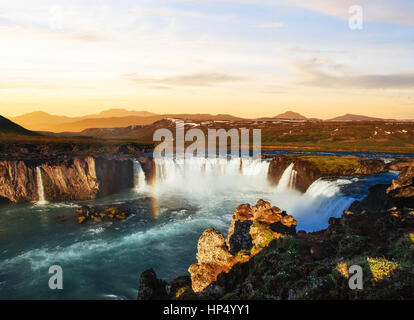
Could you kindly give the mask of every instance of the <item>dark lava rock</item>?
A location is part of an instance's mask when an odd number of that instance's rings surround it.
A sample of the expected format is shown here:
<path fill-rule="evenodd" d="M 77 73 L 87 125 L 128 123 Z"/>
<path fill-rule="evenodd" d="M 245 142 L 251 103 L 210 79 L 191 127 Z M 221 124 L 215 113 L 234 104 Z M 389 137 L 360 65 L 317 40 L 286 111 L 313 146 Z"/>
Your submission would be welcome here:
<path fill-rule="evenodd" d="M 234 232 L 229 239 L 230 251 L 233 255 L 242 250 L 250 250 L 253 246 L 252 242 L 252 238 L 249 232 L 250 228 L 253 223 L 254 222 L 250 220 L 242 221 L 238 220 L 240 221 L 235 221 Z"/>
<path fill-rule="evenodd" d="M 152 268 L 143 272 L 140 277 L 139 282 L 139 289 L 137 299 L 140 300 L 163 300 L 168 298 L 167 289 L 166 290 L 167 283 L 166 281 L 158 279 L 156 273 Z"/>

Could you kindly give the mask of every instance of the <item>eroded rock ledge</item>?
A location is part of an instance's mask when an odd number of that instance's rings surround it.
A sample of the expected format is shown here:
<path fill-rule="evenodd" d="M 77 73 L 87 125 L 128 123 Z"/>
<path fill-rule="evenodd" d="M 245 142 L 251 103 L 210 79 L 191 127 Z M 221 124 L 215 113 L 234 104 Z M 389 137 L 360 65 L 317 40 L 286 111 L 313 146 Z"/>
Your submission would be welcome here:
<path fill-rule="evenodd" d="M 352 205 L 350 209 L 345 211 L 341 218 L 330 218 L 328 228 L 319 232 L 307 233 L 303 231 L 295 232 L 296 221 L 292 218 L 263 200 L 259 200 L 256 206 L 242 205 L 235 211 L 227 238 L 212 228 L 206 230 L 200 238 L 198 245 L 197 262 L 189 268 L 191 279 L 187 277 L 180 277 L 170 283 L 157 279 L 154 271 L 144 272 L 140 279 L 139 299 L 337 299 L 414 299 L 414 208 L 412 207 L 414 167 L 410 166 L 401 170 L 399 177 L 391 186 L 379 185 L 372 188 L 367 198 Z M 360 265 L 363 271 L 363 290 L 350 290 L 348 283 L 350 276 L 349 267 L 353 265 Z"/>
<path fill-rule="evenodd" d="M 293 170 L 297 171 L 295 186 L 296 189 L 304 193 L 313 182 L 323 177 L 349 176 L 356 175 L 366 175 L 382 173 L 389 170 L 387 165 L 381 159 L 368 159 L 355 157 L 351 156 L 347 157 L 321 156 L 313 155 L 283 155 L 273 158 L 269 166 L 268 179 L 272 185 L 277 185 L 287 167 L 294 162 Z"/>

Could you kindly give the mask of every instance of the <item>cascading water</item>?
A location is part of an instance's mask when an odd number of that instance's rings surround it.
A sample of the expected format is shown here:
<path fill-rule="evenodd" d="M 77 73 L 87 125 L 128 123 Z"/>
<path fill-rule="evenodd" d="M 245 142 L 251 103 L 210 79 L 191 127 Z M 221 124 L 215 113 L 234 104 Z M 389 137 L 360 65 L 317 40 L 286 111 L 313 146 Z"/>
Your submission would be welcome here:
<path fill-rule="evenodd" d="M 139 161 L 135 160 L 133 160 L 134 176 L 134 189 L 138 192 L 146 191 L 145 190 L 147 185 L 146 180 L 145 174 Z"/>
<path fill-rule="evenodd" d="M 322 229 L 328 226 L 328 221 L 330 217 L 337 217 L 341 216 L 344 210 L 348 209 L 351 204 L 356 200 L 353 196 L 345 195 L 340 191 L 342 186 L 352 183 L 352 179 L 347 179 L 329 180 L 319 179 L 312 184 L 308 189 L 305 194 L 302 194 L 292 207 L 291 211 L 299 223 L 299 227 L 309 231 L 314 231 Z M 286 203 L 285 210 L 289 210 L 290 205 Z"/>
<path fill-rule="evenodd" d="M 237 158 L 230 159 L 216 158 L 199 158 L 196 157 L 180 161 L 168 158 L 156 159 L 156 170 L 157 174 L 156 181 L 156 190 L 163 192 L 168 192 L 172 190 L 180 190 L 188 193 L 188 197 L 209 194 L 214 194 L 226 192 L 229 193 L 240 192 L 257 189 L 262 190 L 268 188 L 267 175 L 269 163 L 261 160 Z"/>
<path fill-rule="evenodd" d="M 350 196 L 346 196 L 341 193 L 341 186 L 350 183 L 349 179 L 329 180 L 319 179 L 310 186 L 304 195 L 295 189 L 297 175 L 293 162 L 286 168 L 276 188 L 272 187 L 268 182 L 267 177 L 269 162 L 261 160 L 234 158 L 230 159 L 193 158 L 180 161 L 170 158 L 156 159 L 156 169 L 157 175 L 155 189 L 155 194 L 161 199 L 166 196 L 179 195 L 191 199 L 196 199 L 199 206 L 207 208 L 215 207 L 214 202 L 219 202 L 218 195 L 225 200 L 231 200 L 240 199 L 241 203 L 249 203 L 253 204 L 261 197 L 291 214 L 298 220 L 298 228 L 308 231 L 313 231 L 321 229 L 327 226 L 329 216 L 340 216 L 350 205 L 356 199 Z"/>
<path fill-rule="evenodd" d="M 47 203 L 46 199 L 45 201 L 44 190 L 43 181 L 40 167 L 36 167 L 37 184 L 37 188 L 38 198 L 37 204 L 42 205 Z"/>
<path fill-rule="evenodd" d="M 277 188 L 278 191 L 292 190 L 295 189 L 296 183 L 296 178 L 297 174 L 296 170 L 292 169 L 294 168 L 294 163 L 291 163 L 285 170 L 280 179 Z"/>

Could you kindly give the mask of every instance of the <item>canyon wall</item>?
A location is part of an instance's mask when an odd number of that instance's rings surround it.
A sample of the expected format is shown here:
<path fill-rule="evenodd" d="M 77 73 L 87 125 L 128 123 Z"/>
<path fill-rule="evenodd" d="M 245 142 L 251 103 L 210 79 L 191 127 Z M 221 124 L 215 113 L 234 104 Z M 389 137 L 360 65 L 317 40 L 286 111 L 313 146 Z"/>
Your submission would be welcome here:
<path fill-rule="evenodd" d="M 277 185 L 287 167 L 294 162 L 293 170 L 297 172 L 296 176 L 295 187 L 298 191 L 305 192 L 313 182 L 323 177 L 349 176 L 358 175 L 367 175 L 387 172 L 388 168 L 384 161 L 377 159 L 366 159 L 354 157 L 333 157 L 309 155 L 283 155 L 273 158 L 269 166 L 268 179 L 272 185 Z"/>
<path fill-rule="evenodd" d="M 41 162 L 17 160 L 10 160 L 0 161 L 0 197 L 3 201 L 20 202 L 39 201 L 39 188 L 41 183 L 43 187 L 44 197 L 46 201 L 81 200 L 93 199 L 116 193 L 134 187 L 134 181 L 133 162 L 129 159 L 110 159 L 102 157 L 74 157 L 74 158 L 56 161 L 45 161 Z M 37 174 L 41 173 L 41 179 Z"/>
<path fill-rule="evenodd" d="M 37 200 L 37 190 L 36 165 L 28 163 L 24 161 L 16 161 L 0 161 L 0 197 L 4 199 L 3 202 L 8 200 L 12 202 L 21 202 Z"/>

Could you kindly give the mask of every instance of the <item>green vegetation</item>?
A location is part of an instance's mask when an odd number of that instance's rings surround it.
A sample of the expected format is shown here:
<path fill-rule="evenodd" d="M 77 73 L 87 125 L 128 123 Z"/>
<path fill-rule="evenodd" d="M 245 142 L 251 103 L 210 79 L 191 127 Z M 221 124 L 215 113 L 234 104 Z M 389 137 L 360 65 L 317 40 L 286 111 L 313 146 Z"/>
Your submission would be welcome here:
<path fill-rule="evenodd" d="M 319 170 L 325 176 L 331 176 L 341 174 L 352 171 L 359 166 L 359 161 L 352 157 L 340 157 L 328 156 L 306 155 L 288 155 L 284 156 L 293 162 L 299 161 L 305 161 L 311 164 L 315 168 Z"/>
<path fill-rule="evenodd" d="M 372 281 L 375 283 L 379 281 L 389 277 L 399 268 L 399 264 L 397 262 L 388 260 L 385 258 L 367 258 L 367 262 L 368 262 L 372 277 Z"/>

